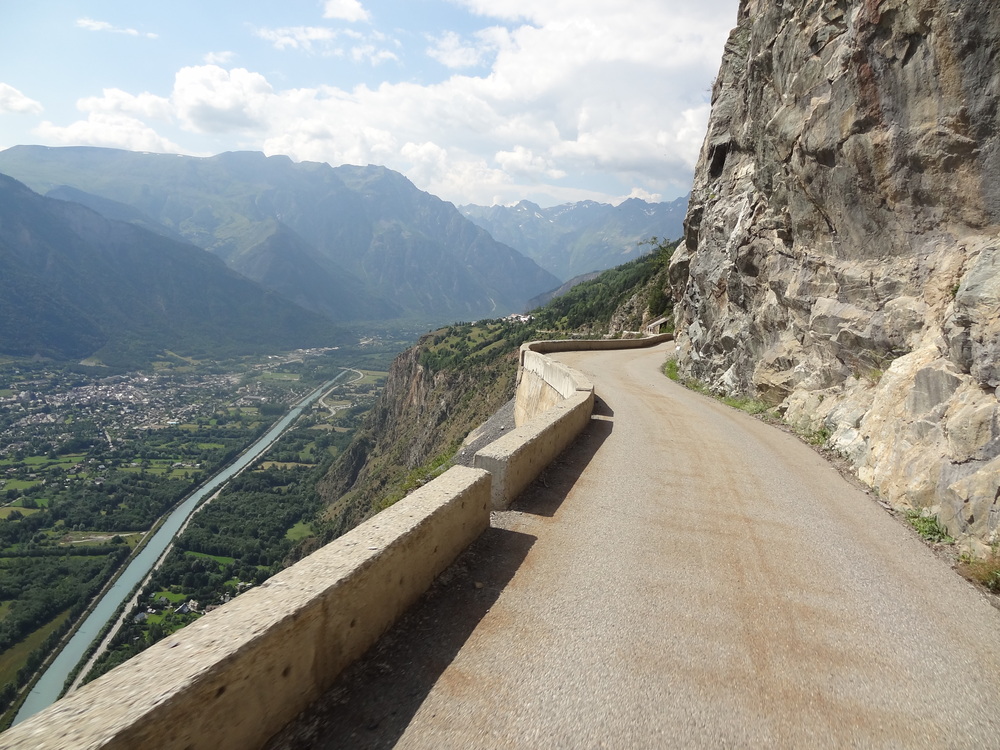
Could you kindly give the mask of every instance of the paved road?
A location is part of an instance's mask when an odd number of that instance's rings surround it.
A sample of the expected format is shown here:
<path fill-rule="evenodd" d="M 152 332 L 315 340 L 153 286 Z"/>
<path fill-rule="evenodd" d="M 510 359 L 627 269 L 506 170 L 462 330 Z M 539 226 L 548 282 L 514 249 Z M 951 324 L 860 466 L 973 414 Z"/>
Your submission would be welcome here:
<path fill-rule="evenodd" d="M 669 345 L 650 350 L 558 354 L 594 380 L 602 403 L 586 434 L 509 513 L 504 513 L 441 585 L 319 704 L 276 741 L 273 747 L 525 748 L 824 747 L 1000 748 L 1000 613 L 897 521 L 796 438 L 674 384 L 658 372 Z"/>

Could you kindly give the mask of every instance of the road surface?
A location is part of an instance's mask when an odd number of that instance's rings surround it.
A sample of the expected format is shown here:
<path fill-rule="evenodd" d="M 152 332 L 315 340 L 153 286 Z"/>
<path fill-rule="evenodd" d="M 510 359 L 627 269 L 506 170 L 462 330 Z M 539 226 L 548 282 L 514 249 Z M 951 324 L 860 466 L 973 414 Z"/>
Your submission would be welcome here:
<path fill-rule="evenodd" d="M 1000 611 L 894 518 L 797 438 L 671 382 L 658 371 L 671 344 L 647 350 L 555 354 L 593 379 L 600 401 L 588 431 L 508 513 L 495 514 L 494 525 L 425 600 L 320 702 L 272 742 L 272 748 L 518 748 L 823 747 L 1000 748 Z"/>

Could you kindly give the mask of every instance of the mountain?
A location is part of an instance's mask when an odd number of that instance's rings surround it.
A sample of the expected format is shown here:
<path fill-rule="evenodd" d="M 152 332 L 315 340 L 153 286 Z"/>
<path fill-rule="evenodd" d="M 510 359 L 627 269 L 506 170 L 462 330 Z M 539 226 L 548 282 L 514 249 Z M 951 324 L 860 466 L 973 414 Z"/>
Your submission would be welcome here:
<path fill-rule="evenodd" d="M 339 321 L 416 317 L 444 322 L 519 312 L 531 297 L 559 285 L 558 279 L 461 216 L 454 206 L 419 190 L 403 176 L 382 167 L 338 167 L 240 151 L 204 158 L 82 147 L 64 148 L 20 146 L 0 152 L 0 172 L 6 172 L 40 192 L 66 196 L 67 187 L 95 197 L 77 197 L 95 209 L 148 227 L 150 221 L 221 258 L 232 269 L 314 311 Z M 122 213 L 121 205 L 138 212 L 130 219 Z"/>
<path fill-rule="evenodd" d="M 826 440 L 886 502 L 934 513 L 952 534 L 983 550 L 1000 536 L 1000 314 L 1000 132 L 996 93 L 1000 84 L 1000 3 L 980 1 L 944 4 L 929 0 L 900 3 L 765 3 L 741 0 L 738 26 L 730 35 L 713 93 L 712 113 L 695 175 L 684 243 L 673 256 L 670 275 L 677 302 L 677 337 L 680 374 L 707 382 L 714 390 L 756 396 L 777 407 L 789 423 Z"/>
<path fill-rule="evenodd" d="M 485 229 L 496 239 L 515 248 L 563 280 L 617 266 L 649 251 L 651 247 L 638 244 L 655 236 L 666 241 L 683 235 L 683 219 L 689 198 L 684 197 L 668 203 L 648 203 L 640 199 L 629 199 L 617 206 L 589 201 L 566 204 L 544 209 L 526 200 L 512 206 L 491 206 L 464 205 L 459 209 L 466 217 Z"/>
<path fill-rule="evenodd" d="M 129 223 L 110 220 L 77 203 L 39 196 L 11 177 L 0 175 L 0 352 L 11 355 L 77 359 L 95 355 L 110 364 L 143 362 L 165 349 L 192 356 L 216 356 L 334 345 L 344 340 L 344 334 L 319 315 L 308 312 L 227 268 L 220 260 L 198 248 Z"/>
<path fill-rule="evenodd" d="M 592 272 L 571 278 L 559 287 L 537 296 L 528 302 L 528 309 L 531 310 L 546 305 L 552 300 L 564 295 L 572 289 L 584 282 L 592 280 L 600 275 L 601 272 Z"/>

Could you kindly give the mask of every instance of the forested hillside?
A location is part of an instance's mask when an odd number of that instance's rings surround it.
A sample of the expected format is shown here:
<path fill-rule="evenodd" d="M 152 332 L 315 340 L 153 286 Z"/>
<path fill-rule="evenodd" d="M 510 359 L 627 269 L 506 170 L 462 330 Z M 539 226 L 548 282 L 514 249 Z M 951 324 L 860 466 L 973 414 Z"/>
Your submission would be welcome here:
<path fill-rule="evenodd" d="M 110 220 L 79 204 L 42 197 L 13 179 L 0 174 L 0 354 L 70 359 L 95 356 L 108 365 L 138 365 L 166 349 L 188 356 L 227 356 L 343 343 L 346 335 L 328 320 L 295 305 L 227 268 L 221 261 L 198 248 L 132 224 Z"/>

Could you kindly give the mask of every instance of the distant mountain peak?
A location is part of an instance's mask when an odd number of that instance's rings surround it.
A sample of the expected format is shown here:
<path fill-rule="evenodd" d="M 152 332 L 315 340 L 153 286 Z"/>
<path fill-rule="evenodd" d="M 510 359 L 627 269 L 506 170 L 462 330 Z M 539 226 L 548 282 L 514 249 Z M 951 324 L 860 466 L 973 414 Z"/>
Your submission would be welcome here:
<path fill-rule="evenodd" d="M 638 243 L 651 238 L 678 239 L 683 233 L 683 223 L 687 202 L 686 197 L 667 203 L 651 203 L 639 198 L 629 198 L 616 206 L 591 200 L 562 204 L 548 208 L 542 208 L 525 199 L 510 207 L 499 206 L 485 207 L 470 205 L 459 207 L 463 214 L 489 232 L 494 238 L 520 251 L 560 278 L 570 278 L 616 266 L 649 251 L 649 247 Z"/>

